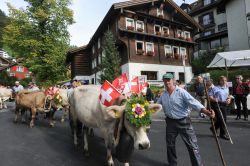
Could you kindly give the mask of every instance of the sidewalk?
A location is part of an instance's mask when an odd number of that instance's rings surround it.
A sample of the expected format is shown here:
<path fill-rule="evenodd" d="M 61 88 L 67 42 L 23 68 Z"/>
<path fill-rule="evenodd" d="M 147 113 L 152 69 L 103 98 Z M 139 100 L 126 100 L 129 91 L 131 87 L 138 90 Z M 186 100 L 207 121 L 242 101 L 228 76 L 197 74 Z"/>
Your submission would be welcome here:
<path fill-rule="evenodd" d="M 210 123 L 210 119 L 208 117 L 204 118 L 201 118 L 198 114 L 198 112 L 194 111 L 192 111 L 190 115 L 192 122 L 203 123 Z M 238 120 L 235 120 L 236 116 L 237 115 L 227 115 L 227 123 L 249 123 L 250 125 L 250 120 L 246 121 L 242 119 Z M 155 116 L 153 113 L 152 117 L 153 121 L 165 121 L 165 116 L 163 111 L 159 111 L 161 112 L 155 114 Z"/>

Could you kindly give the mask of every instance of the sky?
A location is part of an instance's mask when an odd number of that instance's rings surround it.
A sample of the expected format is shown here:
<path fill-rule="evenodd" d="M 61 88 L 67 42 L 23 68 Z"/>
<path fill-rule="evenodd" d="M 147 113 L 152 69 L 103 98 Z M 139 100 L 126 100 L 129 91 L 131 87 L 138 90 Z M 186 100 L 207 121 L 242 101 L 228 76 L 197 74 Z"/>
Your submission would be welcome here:
<path fill-rule="evenodd" d="M 69 31 L 71 36 L 70 39 L 70 43 L 71 45 L 82 46 L 88 44 L 89 41 L 93 35 L 113 3 L 122 2 L 127 0 L 73 0 L 72 4 L 70 7 L 74 12 L 74 17 L 75 23 L 69 27 Z M 11 4 L 17 8 L 24 8 L 28 4 L 22 0 L 0 0 L 0 9 L 6 13 L 7 15 L 8 13 L 8 8 L 6 4 L 6 2 L 10 2 Z M 178 5 L 182 4 L 184 0 L 174 0 Z M 191 3 L 195 1 L 196 0 L 186 0 L 186 3 Z"/>

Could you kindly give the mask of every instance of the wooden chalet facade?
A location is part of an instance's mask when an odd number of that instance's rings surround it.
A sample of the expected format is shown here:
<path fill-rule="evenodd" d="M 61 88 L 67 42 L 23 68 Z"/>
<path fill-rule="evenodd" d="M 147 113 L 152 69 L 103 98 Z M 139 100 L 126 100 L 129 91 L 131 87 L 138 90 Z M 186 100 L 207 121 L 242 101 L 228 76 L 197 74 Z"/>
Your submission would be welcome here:
<path fill-rule="evenodd" d="M 103 38 L 105 31 L 110 30 L 114 34 L 119 53 L 122 60 L 121 67 L 123 73 L 127 73 L 130 79 L 139 75 L 145 75 L 149 83 L 161 83 L 162 75 L 168 72 L 173 73 L 176 79 L 184 80 L 186 76 L 185 82 L 190 81 L 192 77 L 192 70 L 190 64 L 193 55 L 195 43 L 193 40 L 193 36 L 203 28 L 197 23 L 185 12 L 181 9 L 171 0 L 136 0 L 134 1 L 129 1 L 113 4 L 90 41 L 86 46 L 69 51 L 67 55 L 67 63 L 71 64 L 72 78 L 88 80 L 93 84 L 98 83 L 100 72 L 98 68 L 102 61 L 102 57 L 105 56 L 102 51 Z M 184 69 L 183 62 L 185 60 L 185 67 Z"/>

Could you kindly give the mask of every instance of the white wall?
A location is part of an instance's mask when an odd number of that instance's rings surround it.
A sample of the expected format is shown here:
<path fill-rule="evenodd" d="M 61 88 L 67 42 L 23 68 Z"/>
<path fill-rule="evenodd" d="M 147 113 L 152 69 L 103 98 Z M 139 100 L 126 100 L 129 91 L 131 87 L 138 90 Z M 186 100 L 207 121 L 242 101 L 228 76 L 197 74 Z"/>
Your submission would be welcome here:
<path fill-rule="evenodd" d="M 167 72 L 173 72 L 175 76 L 175 79 L 179 79 L 179 72 L 184 73 L 184 68 L 183 66 L 165 65 L 152 64 L 134 63 L 129 63 L 122 65 L 122 73 L 128 73 L 130 81 L 133 77 L 134 76 L 139 76 L 141 75 L 141 71 L 156 71 L 157 73 L 158 81 L 160 81 L 162 80 L 162 76 Z M 189 82 L 190 82 L 193 76 L 192 69 L 191 67 L 185 67 L 185 69 L 186 75 L 185 73 L 186 83 Z"/>
<path fill-rule="evenodd" d="M 250 7 L 247 7 L 245 2 L 247 2 L 248 6 L 250 5 L 250 4 L 249 0 L 235 0 L 233 1 L 229 1 L 226 6 L 227 22 L 228 27 L 229 47 L 230 51 L 240 50 L 244 50 L 249 49 L 248 34 L 250 32 L 247 32 L 249 28 L 247 27 L 247 23 L 250 24 L 247 21 L 246 14 L 246 8 L 248 8 L 248 11 Z"/>

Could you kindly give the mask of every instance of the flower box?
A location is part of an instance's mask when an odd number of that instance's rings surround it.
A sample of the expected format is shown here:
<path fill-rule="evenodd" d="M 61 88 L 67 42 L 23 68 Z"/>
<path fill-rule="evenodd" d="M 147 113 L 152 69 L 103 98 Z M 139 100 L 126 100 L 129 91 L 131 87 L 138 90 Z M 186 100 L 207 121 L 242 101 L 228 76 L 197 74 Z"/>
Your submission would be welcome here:
<path fill-rule="evenodd" d="M 180 55 L 179 57 L 179 54 L 175 53 L 174 56 L 175 59 L 179 59 Z"/>
<path fill-rule="evenodd" d="M 163 15 L 161 14 L 158 15 L 159 18 L 163 18 Z"/>
<path fill-rule="evenodd" d="M 154 54 L 154 52 L 152 51 L 148 51 L 147 54 L 147 56 L 153 56 Z"/>
<path fill-rule="evenodd" d="M 139 49 L 138 48 L 136 54 L 139 55 L 143 55 L 144 51 L 145 50 Z"/>
<path fill-rule="evenodd" d="M 167 53 L 165 54 L 166 58 L 172 58 L 172 56 L 173 58 L 172 53 Z"/>
<path fill-rule="evenodd" d="M 134 31 L 134 27 L 132 26 L 127 26 L 127 30 Z"/>
<path fill-rule="evenodd" d="M 192 38 L 186 38 L 186 41 L 191 42 L 192 42 Z"/>
<path fill-rule="evenodd" d="M 138 33 L 139 32 L 143 32 L 144 31 L 143 28 L 137 28 Z"/>
<path fill-rule="evenodd" d="M 160 36 L 161 34 L 161 32 L 155 32 L 157 33 L 155 34 Z"/>
<path fill-rule="evenodd" d="M 179 36 L 178 34 L 178 38 L 182 40 L 185 38 L 183 36 Z"/>
<path fill-rule="evenodd" d="M 165 30 L 164 35 L 165 37 L 169 37 L 169 33 L 166 31 Z"/>

